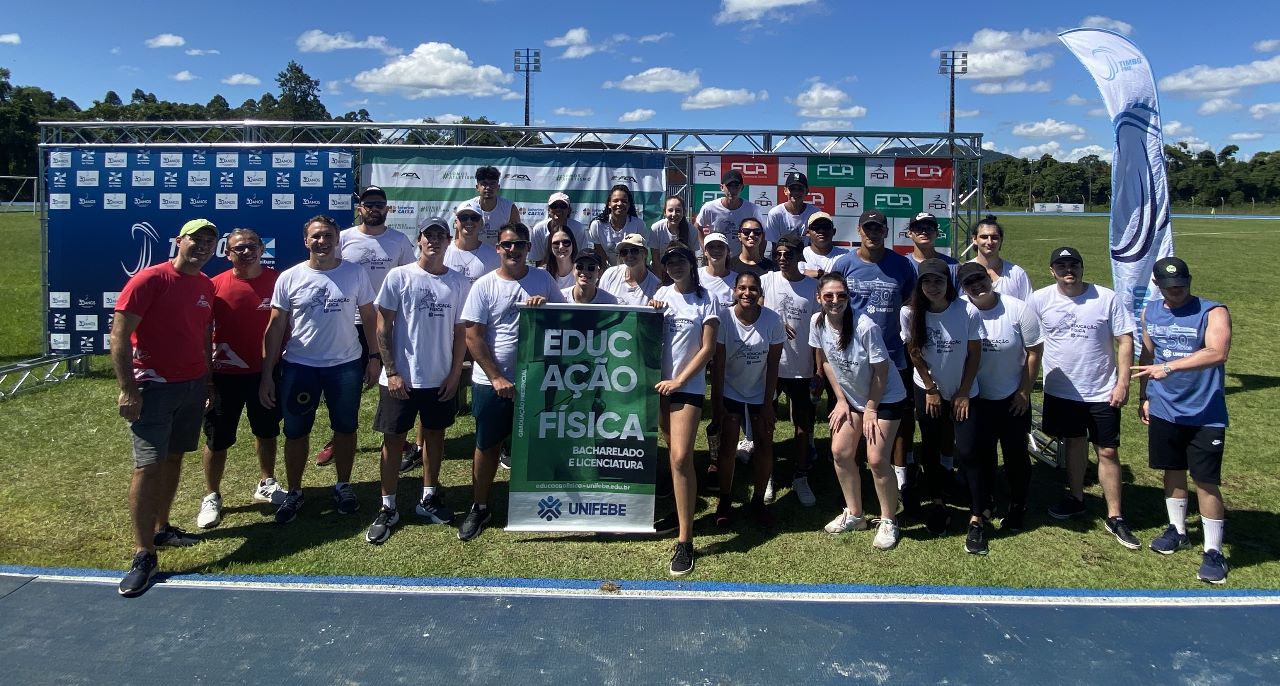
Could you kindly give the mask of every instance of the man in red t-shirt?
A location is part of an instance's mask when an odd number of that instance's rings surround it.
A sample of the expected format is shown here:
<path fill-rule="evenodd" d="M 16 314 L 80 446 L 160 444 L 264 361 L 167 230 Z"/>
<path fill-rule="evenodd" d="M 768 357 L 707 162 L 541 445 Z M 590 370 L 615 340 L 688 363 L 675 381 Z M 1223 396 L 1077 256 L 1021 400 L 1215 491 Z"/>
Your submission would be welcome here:
<path fill-rule="evenodd" d="M 169 524 L 170 511 L 179 482 L 182 456 L 198 447 L 200 426 L 209 391 L 213 283 L 200 270 L 213 254 L 219 236 L 215 225 L 208 220 L 194 219 L 183 225 L 177 236 L 177 258 L 142 270 L 126 284 L 116 304 L 110 341 L 112 360 L 120 388 L 118 403 L 119 413 L 130 425 L 135 466 L 128 498 L 136 549 L 130 569 L 118 586 L 119 594 L 132 597 L 147 591 L 157 569 L 156 548 L 194 545 L 201 540 Z"/>
<path fill-rule="evenodd" d="M 212 278 L 215 292 L 213 303 L 213 385 L 216 392 L 212 406 L 205 417 L 204 430 L 206 438 L 203 465 L 207 494 L 202 501 L 196 524 L 201 528 L 211 528 L 220 524 L 222 512 L 221 484 L 228 450 L 236 441 L 241 412 L 247 414 L 256 449 L 260 478 L 252 497 L 255 502 L 279 504 L 284 494 L 274 475 L 281 414 L 279 407 L 265 408 L 258 397 L 263 355 L 263 338 L 271 313 L 270 301 L 278 272 L 261 264 L 264 245 L 258 233 L 252 229 L 236 228 L 226 238 L 226 255 L 233 267 Z"/>

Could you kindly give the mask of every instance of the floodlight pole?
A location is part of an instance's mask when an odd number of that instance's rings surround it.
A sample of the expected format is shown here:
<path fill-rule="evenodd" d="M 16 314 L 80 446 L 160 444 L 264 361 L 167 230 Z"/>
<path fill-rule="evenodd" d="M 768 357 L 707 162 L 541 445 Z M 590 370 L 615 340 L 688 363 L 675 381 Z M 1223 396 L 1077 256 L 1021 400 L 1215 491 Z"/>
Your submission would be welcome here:
<path fill-rule="evenodd" d="M 532 49 L 526 48 L 514 50 L 514 71 L 524 73 L 525 89 L 524 125 L 529 127 L 531 120 L 530 113 L 531 73 L 541 72 L 540 49 Z"/>
<path fill-rule="evenodd" d="M 968 58 L 967 51 L 952 51 L 940 51 L 940 60 L 939 73 L 949 75 L 949 133 L 955 133 L 955 82 L 957 74 L 966 74 L 968 70 L 967 62 Z"/>

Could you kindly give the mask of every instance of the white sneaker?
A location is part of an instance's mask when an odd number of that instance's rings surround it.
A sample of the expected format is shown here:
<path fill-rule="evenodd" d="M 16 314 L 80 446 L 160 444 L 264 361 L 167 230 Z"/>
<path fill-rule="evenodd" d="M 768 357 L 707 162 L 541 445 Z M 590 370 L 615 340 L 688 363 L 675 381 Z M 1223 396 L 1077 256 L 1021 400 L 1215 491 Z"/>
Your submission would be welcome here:
<path fill-rule="evenodd" d="M 816 502 L 816 498 L 810 487 L 807 477 L 796 477 L 792 483 L 792 489 L 801 505 L 805 507 L 810 507 L 814 506 Z"/>
<path fill-rule="evenodd" d="M 736 456 L 739 462 L 746 464 L 750 461 L 752 451 L 754 450 L 754 444 L 752 440 L 743 439 L 738 442 Z"/>
<path fill-rule="evenodd" d="M 221 515 L 222 503 L 219 493 L 210 493 L 203 498 L 196 522 L 198 527 L 204 529 L 216 527 L 221 522 Z"/>
<path fill-rule="evenodd" d="M 887 550 L 894 548 L 898 544 L 900 536 L 898 526 L 895 521 L 887 519 L 881 519 L 878 526 L 877 532 L 873 540 L 873 546 L 878 549 Z"/>
<path fill-rule="evenodd" d="M 252 498 L 255 502 L 264 503 L 270 503 L 278 505 L 282 503 L 286 492 L 278 483 L 275 478 L 269 478 L 260 481 L 254 490 Z"/>
<path fill-rule="evenodd" d="M 866 519 L 861 516 L 857 516 L 852 513 L 845 507 L 840 514 L 823 528 L 825 531 L 831 534 L 839 534 L 851 531 L 857 531 L 866 530 L 868 526 Z"/>
<path fill-rule="evenodd" d="M 763 502 L 766 504 L 773 504 L 776 499 L 776 495 L 773 477 L 770 476 L 765 488 L 763 496 Z"/>

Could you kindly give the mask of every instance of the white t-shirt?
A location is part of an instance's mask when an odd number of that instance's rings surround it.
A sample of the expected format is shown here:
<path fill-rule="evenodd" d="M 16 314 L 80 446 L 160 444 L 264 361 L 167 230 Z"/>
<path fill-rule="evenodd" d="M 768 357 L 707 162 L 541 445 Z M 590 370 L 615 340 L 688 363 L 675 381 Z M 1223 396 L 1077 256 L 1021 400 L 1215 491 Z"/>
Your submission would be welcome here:
<path fill-rule="evenodd" d="M 650 271 L 646 268 L 644 280 L 634 286 L 628 284 L 626 280 L 626 273 L 628 268 L 624 265 L 616 265 L 605 270 L 598 285 L 599 289 L 607 291 L 615 296 L 619 304 L 626 305 L 647 305 L 657 291 L 662 285 L 659 279 Z"/>
<path fill-rule="evenodd" d="M 474 250 L 465 250 L 457 247 L 455 243 L 451 242 L 446 250 L 445 259 L 445 265 L 451 269 L 460 272 L 473 285 L 483 275 L 493 271 L 501 265 L 501 257 L 493 246 L 482 243 Z"/>
<path fill-rule="evenodd" d="M 788 339 L 781 318 L 769 308 L 761 308 L 759 318 L 752 324 L 748 325 L 739 320 L 732 308 L 724 311 L 718 333 L 718 343 L 725 346 L 725 386 L 724 393 L 725 399 L 752 404 L 762 404 L 764 400 L 768 353 L 771 346 L 782 344 Z"/>
<path fill-rule="evenodd" d="M 1041 342 L 1040 324 L 1035 314 L 1025 302 L 1011 296 L 1000 295 L 995 306 L 988 310 L 978 310 L 983 329 L 982 352 L 977 378 L 981 398 L 989 400 L 1003 400 L 1016 392 L 1021 384 L 1025 368 L 1026 348 L 1032 347 Z"/>
<path fill-rule="evenodd" d="M 670 380 L 683 371 L 702 348 L 703 327 L 706 323 L 719 320 L 718 307 L 708 294 L 700 296 L 696 290 L 689 294 L 682 293 L 673 285 L 661 287 L 654 295 L 653 299 L 667 303 L 664 312 L 664 344 L 662 354 L 662 380 Z M 706 391 L 705 373 L 696 373 L 678 392 L 702 395 Z"/>
<path fill-rule="evenodd" d="M 938 387 L 943 399 L 949 401 L 957 392 L 962 381 L 969 341 L 980 341 L 982 337 L 981 318 L 976 307 L 964 300 L 957 298 L 942 313 L 926 312 L 926 342 L 921 347 L 922 355 L 932 378 Z M 904 306 L 900 311 L 901 334 L 904 344 L 910 343 L 912 308 Z M 912 363 L 914 384 L 922 389 L 926 386 Z M 968 395 L 972 398 L 979 394 L 979 383 L 975 380 Z"/>
<path fill-rule="evenodd" d="M 711 227 L 711 232 L 719 232 L 725 235 L 728 243 L 730 257 L 741 253 L 741 246 L 738 236 L 740 222 L 744 219 L 751 217 L 761 221 L 763 226 L 763 219 L 759 213 L 759 207 L 753 203 L 743 200 L 741 205 L 735 210 L 729 210 L 722 202 L 723 198 L 718 198 L 703 204 L 696 217 L 696 226 L 701 227 Z"/>
<path fill-rule="evenodd" d="M 893 363 L 884 344 L 880 327 L 864 314 L 855 315 L 855 331 L 846 348 L 839 348 L 839 332 L 830 326 L 818 326 L 818 318 L 826 316 L 819 311 L 812 316 L 809 340 L 809 346 L 822 350 L 834 371 L 847 403 L 860 412 L 864 412 L 873 377 L 873 364 L 886 362 L 889 368 L 886 377 L 886 385 L 881 399 L 881 403 L 892 403 L 905 400 L 906 396 L 900 375 L 895 371 Z"/>
<path fill-rule="evenodd" d="M 576 282 L 576 276 L 572 266 L 566 273 L 553 277 L 557 288 L 562 290 L 565 288 L 572 287 Z M 542 270 L 547 271 L 550 275 L 550 271 L 543 267 Z"/>
<path fill-rule="evenodd" d="M 697 271 L 700 284 L 712 297 L 718 308 L 722 309 L 733 306 L 733 288 L 738 274 L 730 270 L 724 277 L 718 277 L 709 273 L 705 267 Z"/>
<path fill-rule="evenodd" d="M 509 222 L 514 202 L 498 195 L 494 210 L 486 212 L 481 206 L 481 200 L 479 196 L 475 196 L 470 201 L 476 211 L 482 215 L 483 227 L 480 232 L 480 241 L 491 247 L 497 244 L 501 227 Z"/>
<path fill-rule="evenodd" d="M 465 302 L 461 316 L 463 321 L 485 325 L 485 340 L 492 358 L 505 378 L 512 381 L 516 356 L 519 316 L 519 305 L 534 296 L 545 296 L 548 302 L 563 302 L 563 298 L 552 277 L 545 270 L 530 268 L 524 278 L 517 281 L 500 278 L 496 272 L 488 272 L 475 282 Z M 477 385 L 493 385 L 479 364 L 472 367 L 472 382 Z"/>
<path fill-rule="evenodd" d="M 1011 296 L 1025 302 L 1029 300 L 1033 292 L 1033 288 L 1029 277 L 1024 269 L 1014 263 L 1002 259 L 1001 277 L 993 282 L 993 290 L 1004 295 Z"/>
<path fill-rule="evenodd" d="M 405 384 L 414 389 L 438 388 L 442 386 L 451 368 L 455 329 L 471 285 L 463 275 L 451 269 L 440 275 L 431 274 L 415 263 L 391 269 L 374 301 L 378 307 L 396 312 L 392 342 L 396 368 Z M 384 386 L 389 385 L 385 369 L 381 373 L 379 383 Z"/>
<path fill-rule="evenodd" d="M 539 262 L 547 259 L 547 255 L 549 232 L 549 219 L 544 219 L 533 226 L 530 233 L 531 244 L 528 259 L 532 262 Z M 565 225 L 574 236 L 579 252 L 588 250 L 590 246 L 587 229 L 582 223 L 570 218 Z"/>
<path fill-rule="evenodd" d="M 414 246 L 404 234 L 397 230 L 387 229 L 378 235 L 364 234 L 356 226 L 340 231 L 340 250 L 343 261 L 357 263 L 367 271 L 371 286 L 376 294 L 384 280 L 392 268 L 415 262 L 416 258 Z M 354 322 L 361 323 L 358 313 Z"/>
<path fill-rule="evenodd" d="M 798 267 L 802 271 L 820 270 L 825 273 L 830 271 L 831 266 L 835 259 L 849 252 L 848 249 L 838 246 L 832 246 L 828 254 L 824 256 L 814 252 L 811 246 L 806 246 L 803 250 L 803 261 Z"/>
<path fill-rule="evenodd" d="M 597 287 L 594 297 L 588 304 L 605 304 L 614 305 L 618 304 L 618 300 L 610 293 L 601 288 Z M 577 302 L 573 296 L 573 286 L 560 290 L 565 303 L 573 303 Z"/>
<path fill-rule="evenodd" d="M 1060 293 L 1056 284 L 1035 290 L 1028 304 L 1038 316 L 1045 345 L 1042 361 L 1044 393 L 1057 397 L 1086 402 L 1107 402 L 1117 380 L 1115 337 L 1132 333 L 1136 328 L 1133 318 L 1111 289 L 1090 283 L 1079 297 L 1070 298 Z"/>
<path fill-rule="evenodd" d="M 820 309 L 816 300 L 817 284 L 815 279 L 806 277 L 794 282 L 790 281 L 780 272 L 768 272 L 762 278 L 762 288 L 765 307 L 779 314 L 784 323 L 791 326 L 796 337 L 785 341 L 779 368 L 779 378 L 812 378 L 814 371 L 813 349 L 808 345 L 811 316 Z"/>
<path fill-rule="evenodd" d="M 341 261 L 332 269 L 322 271 L 314 270 L 304 262 L 283 271 L 275 283 L 271 306 L 290 315 L 291 332 L 283 352 L 283 360 L 314 367 L 331 367 L 360 359 L 361 346 L 356 329 L 352 324 L 359 306 L 371 304 L 375 296 L 366 270 L 352 262 Z"/>
<path fill-rule="evenodd" d="M 588 241 L 590 246 L 602 246 L 610 264 L 618 264 L 617 245 L 627 234 L 637 233 L 645 237 L 647 245 L 649 241 L 649 232 L 647 228 L 639 217 L 628 217 L 627 221 L 622 230 L 615 230 L 610 222 L 597 219 L 592 221 L 588 230 Z"/>
<path fill-rule="evenodd" d="M 667 246 L 680 239 L 668 226 L 668 221 L 664 218 L 652 224 L 650 228 L 649 244 L 651 249 L 660 256 Z M 690 222 L 688 239 L 691 243 L 688 247 L 693 250 L 697 250 L 696 228 Z"/>
<path fill-rule="evenodd" d="M 765 237 L 769 243 L 775 243 L 783 235 L 791 234 L 805 240 L 808 219 L 821 209 L 807 202 L 799 215 L 792 214 L 786 207 L 786 203 L 781 203 L 770 209 L 764 221 Z"/>

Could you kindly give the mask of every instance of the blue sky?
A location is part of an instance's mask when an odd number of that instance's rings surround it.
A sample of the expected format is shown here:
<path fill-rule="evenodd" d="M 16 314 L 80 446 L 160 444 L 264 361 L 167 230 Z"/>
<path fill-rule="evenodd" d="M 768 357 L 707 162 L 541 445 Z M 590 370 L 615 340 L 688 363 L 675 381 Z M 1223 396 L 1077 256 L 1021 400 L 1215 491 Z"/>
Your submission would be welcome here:
<path fill-rule="evenodd" d="M 275 88 L 274 77 L 292 58 L 322 83 L 322 99 L 334 115 L 365 107 L 377 122 L 484 115 L 502 123 L 523 121 L 523 77 L 512 72 L 514 48 L 541 48 L 544 72 L 534 75 L 533 119 L 540 124 L 593 127 L 945 131 L 948 84 L 938 72 L 937 50 L 969 49 L 971 76 L 957 81 L 957 131 L 982 132 L 988 147 L 1020 156 L 1075 159 L 1085 154 L 1111 154 L 1110 127 L 1096 89 L 1086 72 L 1054 37 L 1061 30 L 1090 24 L 1123 32 L 1145 52 L 1158 77 L 1166 142 L 1186 140 L 1193 149 L 1238 144 L 1242 156 L 1280 148 L 1280 7 L 1262 2 L 1132 4 L 1091 2 L 875 3 L 834 0 L 737 0 L 623 3 L 462 0 L 379 5 L 321 0 L 304 3 L 125 3 L 104 11 L 103 4 L 72 0 L 53 13 L 40 3 L 13 3 L 0 18 L 0 65 L 10 68 L 14 84 L 43 86 L 86 107 L 112 89 L 125 98 L 137 87 L 171 100 L 205 102 L 219 92 L 234 106 Z"/>

